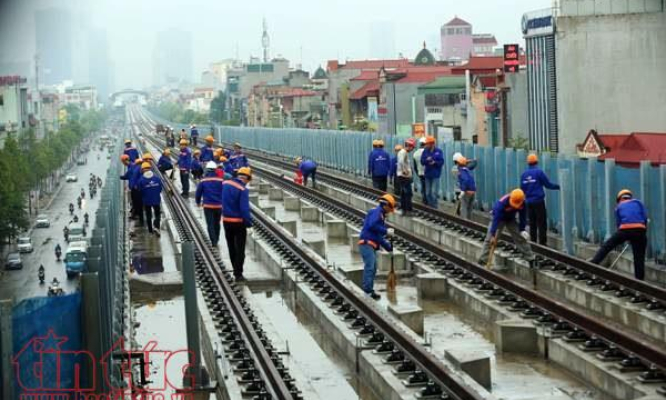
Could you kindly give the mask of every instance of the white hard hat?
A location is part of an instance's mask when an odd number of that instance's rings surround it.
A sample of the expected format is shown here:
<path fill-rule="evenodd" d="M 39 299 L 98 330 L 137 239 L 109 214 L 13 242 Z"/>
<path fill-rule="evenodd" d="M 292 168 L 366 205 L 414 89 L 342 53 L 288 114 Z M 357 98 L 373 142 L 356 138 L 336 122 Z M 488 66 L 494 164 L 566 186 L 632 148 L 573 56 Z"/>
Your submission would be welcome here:
<path fill-rule="evenodd" d="M 425 137 L 421 137 L 419 140 L 420 145 L 421 144 L 425 144 L 426 143 L 426 139 Z"/>
<path fill-rule="evenodd" d="M 208 161 L 205 166 L 207 168 L 205 169 L 215 170 L 217 168 L 217 164 L 213 161 Z"/>
<path fill-rule="evenodd" d="M 455 152 L 457 153 L 454 153 L 453 157 L 453 161 L 457 161 L 464 156 L 459 152 Z"/>

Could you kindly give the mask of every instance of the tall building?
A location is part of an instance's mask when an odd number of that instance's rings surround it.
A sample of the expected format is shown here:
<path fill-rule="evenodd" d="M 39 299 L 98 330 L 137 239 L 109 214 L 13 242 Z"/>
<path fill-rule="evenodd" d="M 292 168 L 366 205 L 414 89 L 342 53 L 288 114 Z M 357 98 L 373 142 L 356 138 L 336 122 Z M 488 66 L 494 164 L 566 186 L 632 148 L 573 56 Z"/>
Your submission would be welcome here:
<path fill-rule="evenodd" d="M 48 85 L 56 84 L 65 80 L 71 80 L 73 77 L 73 71 L 72 64 L 73 60 L 72 47 L 72 21 L 70 12 L 64 9 L 50 8 L 51 9 L 40 10 L 35 12 L 36 35 L 36 49 L 39 56 L 42 69 L 40 73 L 41 82 Z"/>
<path fill-rule="evenodd" d="M 555 152 L 559 150 L 556 63 L 555 40 L 555 24 L 551 9 L 545 9 L 524 14 L 522 21 L 522 29 L 526 43 L 527 73 L 528 115 L 529 143 L 531 149 L 542 151 L 547 150 Z"/>
<path fill-rule="evenodd" d="M 440 30 L 441 42 L 440 56 L 442 60 L 449 61 L 460 61 L 467 60 L 473 51 L 473 44 L 472 25 L 456 16 L 450 21 L 443 25 Z"/>
<path fill-rule="evenodd" d="M 88 39 L 89 43 L 89 60 L 88 64 L 89 70 L 89 82 L 96 87 L 101 103 L 106 104 L 108 97 L 112 90 L 111 86 L 110 71 L 110 67 L 107 33 L 104 29 L 93 29 L 89 31 Z"/>
<path fill-rule="evenodd" d="M 153 83 L 156 85 L 162 85 L 167 83 L 183 81 L 188 82 L 193 82 L 193 61 L 192 38 L 190 32 L 181 30 L 176 28 L 172 28 L 164 31 L 158 32 L 153 54 Z"/>
<path fill-rule="evenodd" d="M 369 49 L 368 53 L 371 58 L 382 59 L 391 59 L 396 57 L 394 24 L 390 21 L 381 20 L 379 21 L 374 21 L 370 23 Z"/>

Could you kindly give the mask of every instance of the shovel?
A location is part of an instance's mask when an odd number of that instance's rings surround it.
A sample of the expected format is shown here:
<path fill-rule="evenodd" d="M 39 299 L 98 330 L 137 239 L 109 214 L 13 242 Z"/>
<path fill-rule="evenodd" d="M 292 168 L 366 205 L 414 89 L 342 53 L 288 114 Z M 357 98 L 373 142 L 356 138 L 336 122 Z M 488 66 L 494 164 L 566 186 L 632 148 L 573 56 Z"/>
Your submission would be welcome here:
<path fill-rule="evenodd" d="M 619 260 L 623 255 L 626 251 L 629 246 L 629 243 L 627 243 L 622 250 L 618 256 L 609 267 L 609 270 L 614 270 L 616 265 Z"/>
<path fill-rule="evenodd" d="M 493 262 L 494 254 L 497 244 L 497 236 L 493 236 L 491 240 L 490 248 L 489 252 L 488 259 L 485 266 L 487 270 L 491 270 Z"/>
<path fill-rule="evenodd" d="M 390 247 L 392 247 L 391 254 L 391 259 L 390 270 L 387 277 L 387 291 L 391 292 L 396 290 L 397 282 L 397 278 L 394 269 L 394 259 L 393 246 Z M 393 245 L 392 241 L 391 240 L 391 245 Z"/>

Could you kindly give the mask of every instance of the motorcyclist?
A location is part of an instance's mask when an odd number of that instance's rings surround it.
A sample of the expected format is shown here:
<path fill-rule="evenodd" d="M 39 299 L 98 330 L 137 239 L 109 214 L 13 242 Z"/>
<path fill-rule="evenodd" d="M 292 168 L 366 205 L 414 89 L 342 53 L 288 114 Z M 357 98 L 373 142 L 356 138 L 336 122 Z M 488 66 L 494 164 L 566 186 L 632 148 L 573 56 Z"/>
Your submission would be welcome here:
<path fill-rule="evenodd" d="M 45 270 L 43 265 L 40 265 L 38 272 L 38 278 L 40 282 L 40 284 L 43 284 L 45 279 Z"/>
<path fill-rule="evenodd" d="M 87 226 L 89 222 L 89 215 L 90 214 L 86 213 L 84 215 L 84 221 Z"/>
<path fill-rule="evenodd" d="M 74 211 L 74 206 L 71 202 L 69 205 L 70 216 L 71 215 L 72 215 Z"/>
<path fill-rule="evenodd" d="M 86 196 L 85 197 L 85 192 L 84 188 L 81 189 L 81 194 L 80 196 L 83 200 Z"/>
<path fill-rule="evenodd" d="M 68 240 L 69 230 L 67 226 L 65 226 L 63 230 L 64 237 L 67 242 Z"/>
<path fill-rule="evenodd" d="M 74 215 L 73 221 L 74 223 L 78 223 L 79 219 L 77 215 Z"/>
<path fill-rule="evenodd" d="M 78 208 L 81 209 L 82 202 L 82 198 L 80 197 L 78 197 L 77 200 Z"/>

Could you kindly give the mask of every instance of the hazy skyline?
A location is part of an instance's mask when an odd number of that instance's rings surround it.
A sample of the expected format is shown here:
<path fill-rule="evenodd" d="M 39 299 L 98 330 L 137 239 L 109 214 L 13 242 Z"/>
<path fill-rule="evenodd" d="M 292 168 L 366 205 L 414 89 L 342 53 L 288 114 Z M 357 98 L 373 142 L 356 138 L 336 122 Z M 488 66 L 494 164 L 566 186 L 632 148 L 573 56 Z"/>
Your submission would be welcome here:
<path fill-rule="evenodd" d="M 499 43 L 523 42 L 520 30 L 522 13 L 551 6 L 551 0 L 517 0 L 506 2 L 490 2 L 481 0 L 453 1 L 416 0 L 409 3 L 396 0 L 340 0 L 315 6 L 316 2 L 298 0 L 238 2 L 231 3 L 209 0 L 13 0 L 0 2 L 0 63 L 31 62 L 35 51 L 34 15 L 35 10 L 51 7 L 67 7 L 72 11 L 75 22 L 83 30 L 90 28 L 107 30 L 109 55 L 114 64 L 113 78 L 117 88 L 149 86 L 153 81 L 152 55 L 157 32 L 174 27 L 191 32 L 193 44 L 193 72 L 196 80 L 211 61 L 239 56 L 240 60 L 248 60 L 250 56 L 261 56 L 262 18 L 267 19 L 271 41 L 271 55 L 288 57 L 293 66 L 302 63 L 306 70 L 312 71 L 330 59 L 360 59 L 372 57 L 367 48 L 373 21 L 391 21 L 394 27 L 395 57 L 400 53 L 411 58 L 421 49 L 424 40 L 430 43 L 437 37 L 441 26 L 455 16 L 465 19 L 473 25 L 475 32 L 495 33 Z M 32 71 L 26 71 L 24 75 L 32 75 Z"/>

